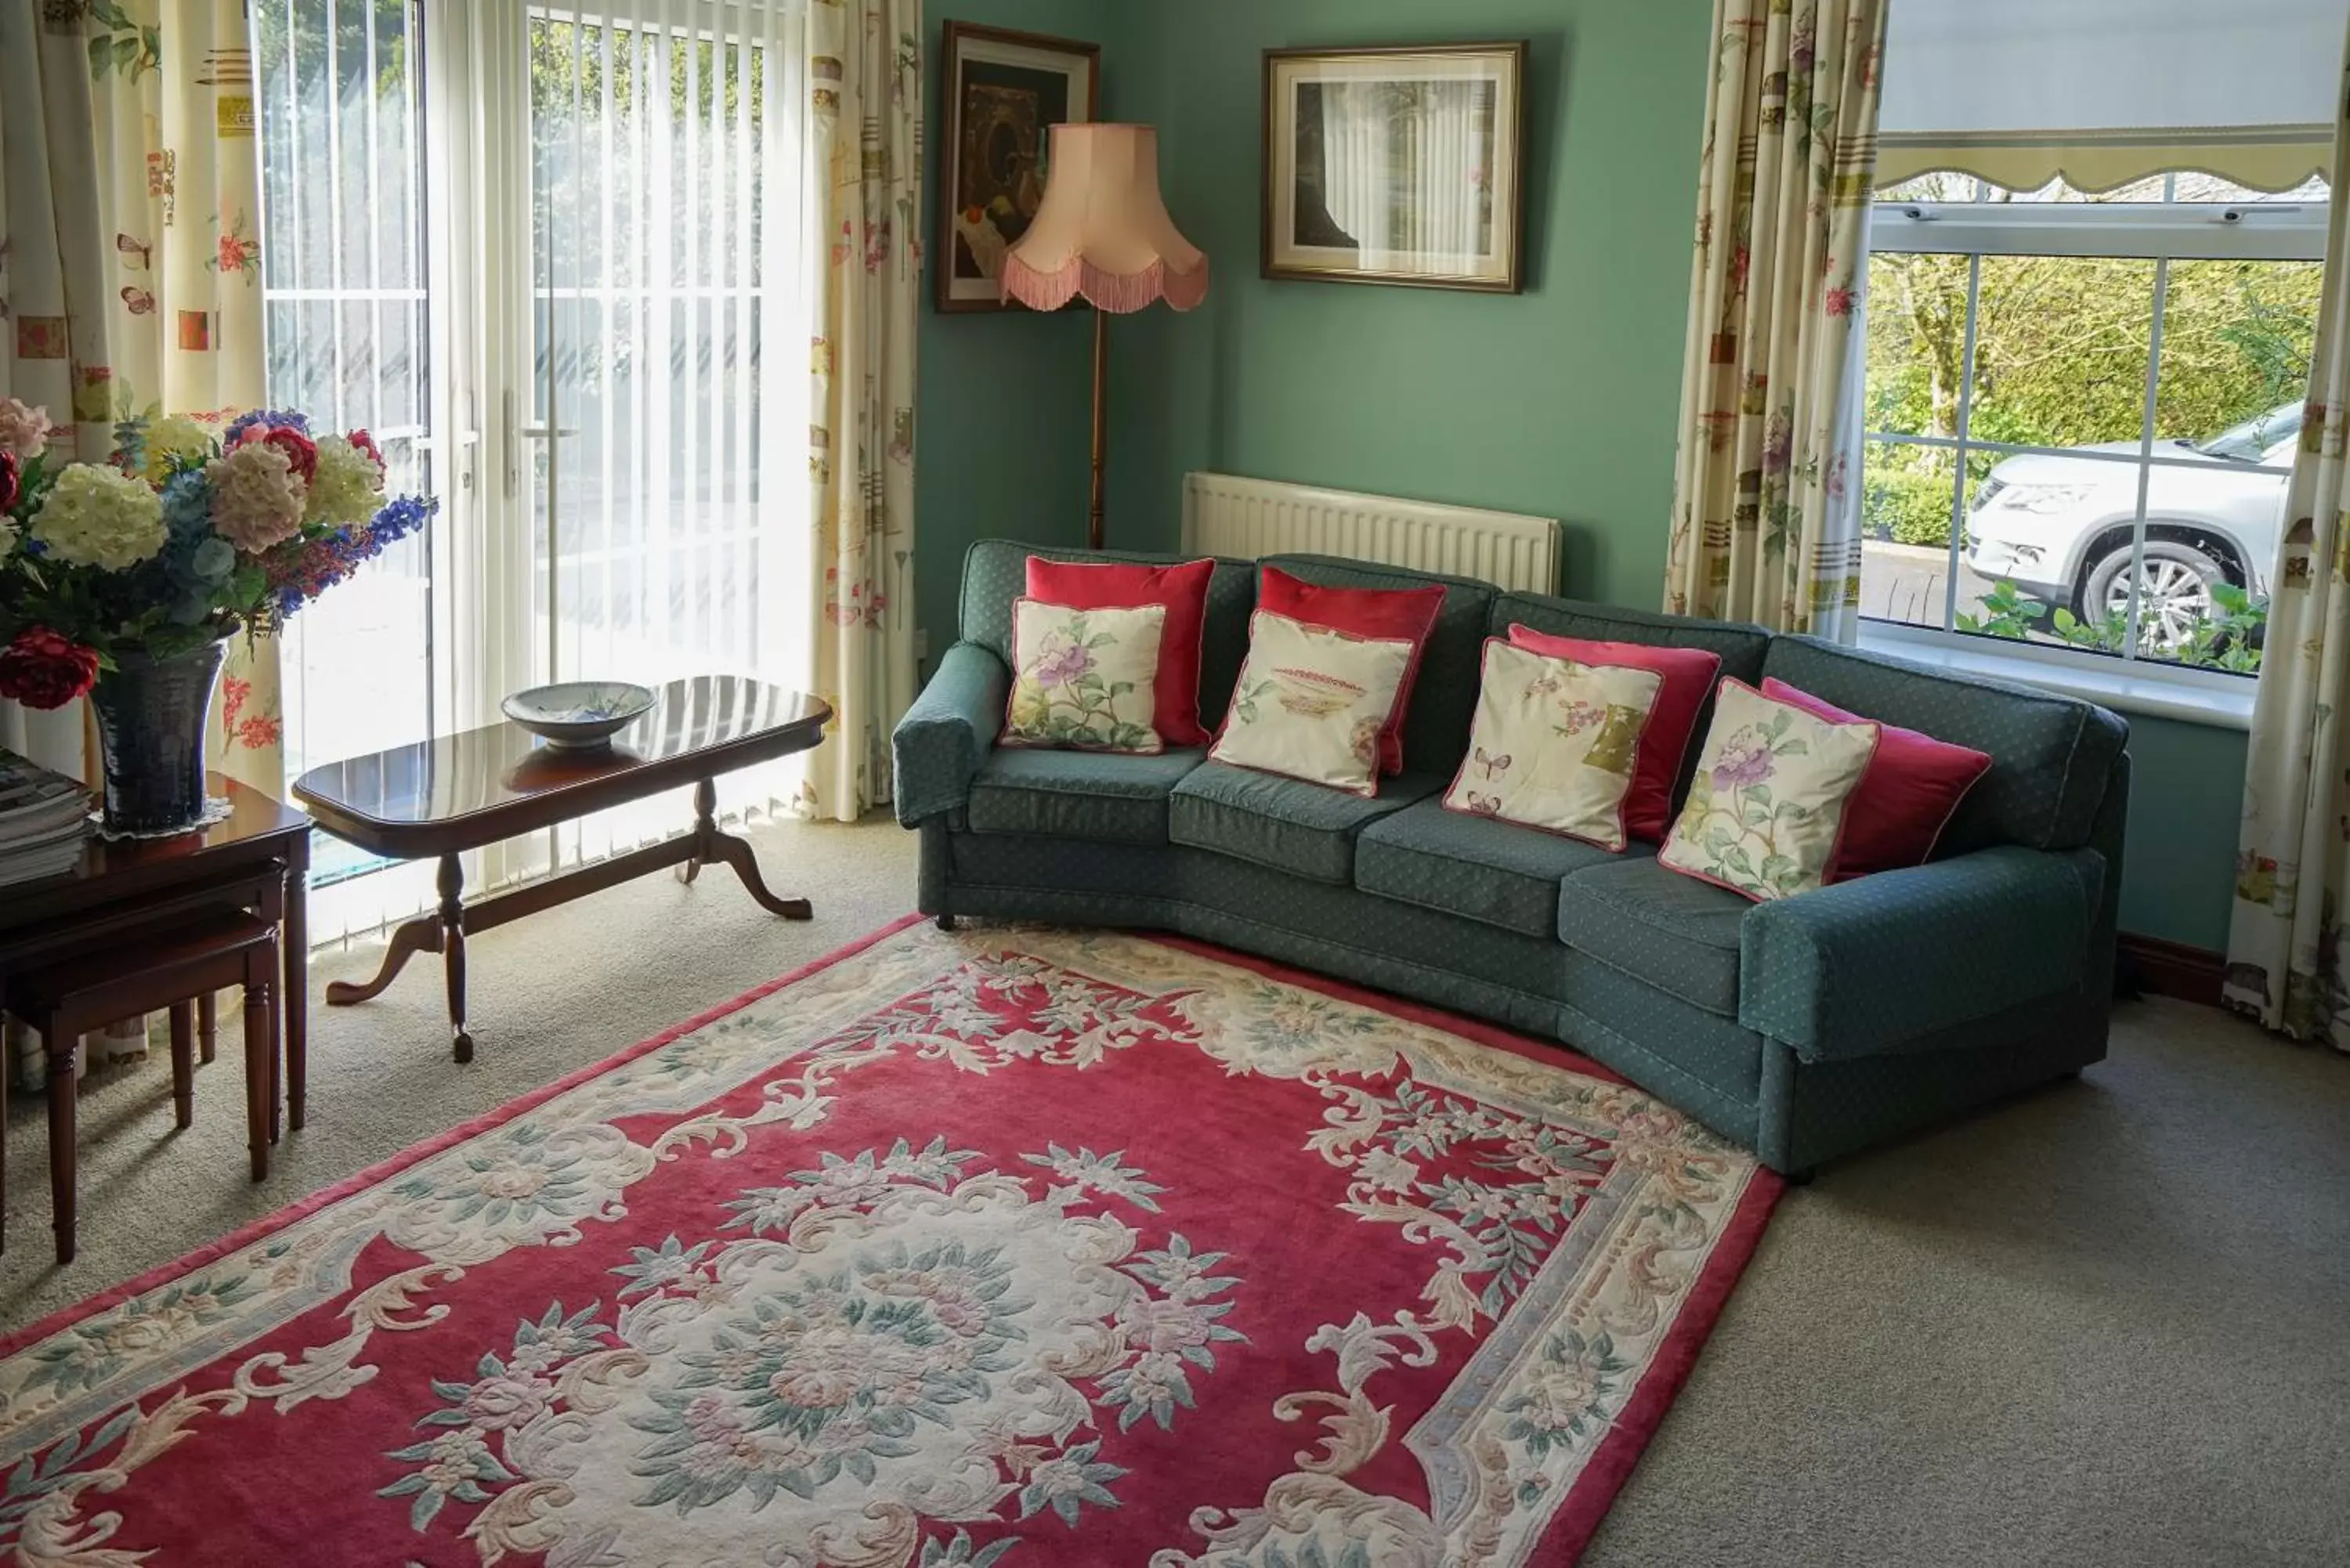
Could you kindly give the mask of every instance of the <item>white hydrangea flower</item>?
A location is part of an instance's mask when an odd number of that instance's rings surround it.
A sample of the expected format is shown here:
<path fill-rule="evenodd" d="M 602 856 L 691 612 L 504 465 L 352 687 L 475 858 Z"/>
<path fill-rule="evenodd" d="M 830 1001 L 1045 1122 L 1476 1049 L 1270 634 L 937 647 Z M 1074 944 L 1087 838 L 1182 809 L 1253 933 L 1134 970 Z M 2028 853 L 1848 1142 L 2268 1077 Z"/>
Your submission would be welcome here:
<path fill-rule="evenodd" d="M 32 535 L 51 557 L 67 564 L 93 566 L 120 571 L 152 557 L 167 539 L 159 494 L 149 484 L 108 466 L 77 462 L 64 470 L 32 523 Z"/>
<path fill-rule="evenodd" d="M 172 415 L 152 421 L 143 431 L 143 460 L 140 475 L 150 483 L 160 485 L 171 473 L 173 458 L 203 457 L 210 453 L 213 434 L 203 424 L 183 416 Z"/>
<path fill-rule="evenodd" d="M 385 504 L 382 468 L 345 436 L 328 435 L 317 440 L 317 467 L 309 483 L 306 512 L 307 519 L 314 524 L 355 524 L 371 521 Z"/>

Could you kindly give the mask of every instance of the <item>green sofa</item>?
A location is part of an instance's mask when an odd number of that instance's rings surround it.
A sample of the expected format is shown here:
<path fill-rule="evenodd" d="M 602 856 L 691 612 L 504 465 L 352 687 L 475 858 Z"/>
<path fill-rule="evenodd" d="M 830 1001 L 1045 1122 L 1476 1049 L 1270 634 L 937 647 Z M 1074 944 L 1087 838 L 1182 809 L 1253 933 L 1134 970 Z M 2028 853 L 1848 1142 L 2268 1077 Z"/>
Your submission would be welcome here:
<path fill-rule="evenodd" d="M 2106 1049 L 2128 774 L 2126 725 L 2105 709 L 2035 691 L 1964 680 L 1805 638 L 1496 589 L 1489 585 L 1323 557 L 1272 557 L 1294 576 L 1334 587 L 1447 587 L 1407 719 L 1405 770 L 1370 800 L 1212 763 L 1198 749 L 1144 758 L 994 747 L 1005 703 L 1012 612 L 1029 555 L 1161 563 L 1176 556 L 1084 554 L 990 540 L 972 547 L 962 588 L 960 637 L 894 734 L 897 813 L 920 835 L 920 905 L 924 913 L 1171 930 L 1494 1021 L 1592 1056 L 1790 1174 L 2101 1060 Z M 1707 648 L 1749 683 L 1771 674 L 1843 707 L 1990 753 L 1995 763 L 1947 826 L 1934 862 L 1762 905 L 1662 869 L 1646 843 L 1619 853 L 1440 808 L 1472 721 L 1483 640 L 1518 621 L 1557 635 Z M 1245 651 L 1258 563 L 1220 560 L 1211 586 L 1201 669 L 1203 720 L 1220 722 Z"/>

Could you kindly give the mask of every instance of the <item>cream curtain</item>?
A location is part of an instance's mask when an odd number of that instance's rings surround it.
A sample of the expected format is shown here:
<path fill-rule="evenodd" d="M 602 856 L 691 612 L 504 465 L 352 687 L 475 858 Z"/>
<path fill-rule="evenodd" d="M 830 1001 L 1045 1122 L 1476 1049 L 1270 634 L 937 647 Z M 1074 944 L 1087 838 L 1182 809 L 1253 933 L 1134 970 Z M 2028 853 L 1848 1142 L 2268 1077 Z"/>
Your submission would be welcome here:
<path fill-rule="evenodd" d="M 1322 88 L 1326 206 L 1334 222 L 1357 242 L 1367 265 L 1425 265 L 1429 256 L 1449 257 L 1457 270 L 1467 271 L 1488 249 L 1480 185 L 1473 177 L 1483 166 L 1492 118 L 1495 88 L 1489 81 L 1438 80 L 1414 83 L 1328 81 Z"/>
<path fill-rule="evenodd" d="M 843 0 L 809 5 L 811 116 L 809 189 L 821 214 L 812 235 L 821 253 L 807 262 L 818 282 L 814 296 L 810 472 L 816 512 L 813 540 L 813 689 L 833 705 L 837 719 L 824 745 L 806 759 L 798 808 L 806 815 L 849 822 L 891 795 L 889 732 L 916 692 L 912 616 L 914 404 L 922 91 L 920 0 Z"/>
<path fill-rule="evenodd" d="M 2350 202 L 2340 198 L 2350 181 L 2350 137 L 2337 133 L 2326 272 L 2303 441 L 2282 514 L 2292 520 L 2272 580 L 2265 661 L 2256 700 L 2224 992 L 2228 1003 L 2289 1036 L 2350 1051 L 2350 981 L 2345 981 L 2342 923 L 2344 892 L 2350 888 L 2350 781 L 2345 781 L 2341 717 L 2350 693 Z"/>
<path fill-rule="evenodd" d="M 1709 97 L 1665 602 L 1669 613 L 1759 621 L 1776 629 L 1847 639 L 1856 628 L 1860 565 L 1855 459 L 1840 409 L 1863 285 L 1887 0 L 1716 0 L 1713 73 Z"/>
<path fill-rule="evenodd" d="M 50 0 L 0 5 L 0 392 L 48 408 L 63 427 L 52 454 L 66 461 L 101 461 L 114 449 L 116 421 L 169 412 L 221 418 L 258 404 L 263 386 L 256 151 L 243 0 Z M 283 785 L 275 648 L 233 643 L 211 748 L 213 765 L 276 794 Z M 90 773 L 81 704 L 56 713 L 31 713 L 0 702 L 0 742 L 78 777 Z M 144 1034 L 135 1023 L 105 1035 L 102 1058 L 144 1054 Z M 20 1057 L 36 1082 L 44 1064 L 36 1053 Z"/>
<path fill-rule="evenodd" d="M 6 318 L 0 391 L 72 418 L 68 458 L 100 462 L 114 449 L 117 421 L 170 413 L 224 418 L 260 404 L 263 384 L 257 151 L 243 0 L 53 0 L 0 6 L 0 317 Z M 212 765 L 274 794 L 283 791 L 276 649 L 233 643 L 211 746 Z M 60 715 L 10 714 L 0 725 L 0 742 L 30 751 L 47 765 L 85 772 L 79 706 Z"/>

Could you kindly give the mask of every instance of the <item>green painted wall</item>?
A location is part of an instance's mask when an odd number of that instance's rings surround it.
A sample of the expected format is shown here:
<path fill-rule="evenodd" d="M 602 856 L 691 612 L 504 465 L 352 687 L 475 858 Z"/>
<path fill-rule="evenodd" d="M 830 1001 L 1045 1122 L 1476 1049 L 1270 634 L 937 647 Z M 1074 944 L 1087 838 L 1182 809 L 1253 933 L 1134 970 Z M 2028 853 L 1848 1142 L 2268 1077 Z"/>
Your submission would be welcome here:
<path fill-rule="evenodd" d="M 1102 42 L 1106 114 L 1158 124 L 1169 210 L 1217 268 L 1208 305 L 1183 317 L 1161 308 L 1115 324 L 1110 539 L 1131 548 L 1175 546 L 1183 473 L 1200 468 L 1563 516 L 1570 526 L 1565 592 L 1647 607 L 1660 596 L 1711 7 L 1697 0 L 959 0 L 932 17 L 950 16 Z M 1265 281 L 1260 277 L 1262 50 L 1275 47 L 1529 38 L 1527 293 L 1513 297 Z M 951 639 L 962 549 L 979 535 L 1080 542 L 1086 505 L 1090 315 L 941 317 L 928 309 L 921 339 L 919 608 L 934 652 Z M 2225 944 L 2245 740 L 2233 732 L 2141 717 L 2133 721 L 2136 781 L 2122 905 L 2125 929 L 2205 947 Z"/>
<path fill-rule="evenodd" d="M 2226 947 L 2242 797 L 2247 736 L 2241 732 L 2142 716 L 2130 716 L 2133 783 L 2122 895 L 2121 927 L 2126 930 L 2214 950 Z"/>
<path fill-rule="evenodd" d="M 1217 268 L 1208 305 L 1186 317 L 1160 310 L 1119 325 L 1124 351 L 1114 382 L 1113 530 L 1136 542 L 1171 542 L 1178 528 L 1181 474 L 1199 468 L 1562 516 L 1571 527 L 1565 587 L 1577 595 L 1652 606 L 1661 593 L 1711 12 L 1697 0 L 1649 5 L 1596 0 L 1190 0 L 1163 7 L 1149 73 L 1121 70 L 1120 112 L 1159 124 L 1169 210 Z M 1258 275 L 1262 193 L 1262 50 L 1275 47 L 1527 38 L 1526 293 L 1513 296 L 1264 280 Z"/>
<path fill-rule="evenodd" d="M 975 537 L 1001 536 L 1082 545 L 1086 530 L 1090 435 L 1091 315 L 1080 310 L 1045 318 L 1024 313 L 941 315 L 932 307 L 933 286 L 926 273 L 919 332 L 916 610 L 933 658 L 953 640 L 957 588 L 963 551 Z M 1122 113 L 1119 74 L 1149 56 L 1141 42 L 1157 19 L 1148 7 L 1108 0 L 948 0 L 927 8 L 930 91 L 922 230 L 929 265 L 943 253 L 936 242 L 936 179 L 947 162 L 942 148 L 943 23 L 950 18 L 1098 43 L 1103 47 L 1104 113 Z"/>

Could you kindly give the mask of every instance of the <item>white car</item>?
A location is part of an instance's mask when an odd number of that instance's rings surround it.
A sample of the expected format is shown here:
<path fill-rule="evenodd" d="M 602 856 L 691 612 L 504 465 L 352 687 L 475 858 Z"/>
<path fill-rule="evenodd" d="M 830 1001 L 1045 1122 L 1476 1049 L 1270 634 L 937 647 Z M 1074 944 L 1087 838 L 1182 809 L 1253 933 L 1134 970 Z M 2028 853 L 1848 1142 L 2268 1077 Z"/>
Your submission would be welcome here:
<path fill-rule="evenodd" d="M 2146 635 L 2156 652 L 2174 652 L 2213 611 L 2212 586 L 2229 583 L 2256 596 L 2265 594 L 2275 562 L 2288 474 L 2294 459 L 2304 410 L 2296 401 L 2200 442 L 2180 440 L 2158 452 L 2184 462 L 2147 467 L 2146 542 L 2140 584 Z M 1966 528 L 1967 566 L 1989 582 L 2008 582 L 2053 607 L 2067 607 L 2090 623 L 2129 609 L 2131 545 L 2139 500 L 2140 466 L 2135 462 L 2033 452 L 2000 462 L 1977 490 Z M 2101 443 L 2071 450 L 2137 459 L 2138 442 Z"/>

